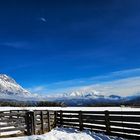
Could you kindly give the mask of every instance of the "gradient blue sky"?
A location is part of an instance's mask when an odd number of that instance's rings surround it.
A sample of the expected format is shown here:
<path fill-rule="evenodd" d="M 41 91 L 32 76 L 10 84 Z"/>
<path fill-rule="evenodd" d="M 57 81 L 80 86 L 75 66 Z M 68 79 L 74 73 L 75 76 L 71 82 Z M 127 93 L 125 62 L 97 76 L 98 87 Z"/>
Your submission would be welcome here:
<path fill-rule="evenodd" d="M 112 72 L 119 71 L 133 70 L 140 67 L 140 1 L 138 0 L 19 0 L 4 0 L 0 2 L 0 73 L 4 73 L 12 77 L 23 86 L 30 89 L 34 88 L 38 88 L 45 85 L 46 86 L 45 90 L 52 90 L 60 87 L 50 86 L 64 81 L 72 81 L 75 79 L 86 79 L 88 84 L 88 78 L 106 75 Z M 64 88 L 68 86 L 64 84 L 60 88 Z"/>

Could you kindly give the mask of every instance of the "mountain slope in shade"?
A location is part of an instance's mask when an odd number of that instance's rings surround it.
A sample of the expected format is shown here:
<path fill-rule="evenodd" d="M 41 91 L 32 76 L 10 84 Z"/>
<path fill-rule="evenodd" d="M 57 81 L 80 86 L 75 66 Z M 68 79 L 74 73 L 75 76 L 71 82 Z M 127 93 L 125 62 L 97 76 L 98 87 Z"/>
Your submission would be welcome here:
<path fill-rule="evenodd" d="M 10 95 L 14 96 L 12 95 L 27 96 L 32 94 L 26 90 L 17 83 L 16 82 L 14 79 L 4 74 L 0 74 L 0 95 L 2 96 L 6 95 Z"/>

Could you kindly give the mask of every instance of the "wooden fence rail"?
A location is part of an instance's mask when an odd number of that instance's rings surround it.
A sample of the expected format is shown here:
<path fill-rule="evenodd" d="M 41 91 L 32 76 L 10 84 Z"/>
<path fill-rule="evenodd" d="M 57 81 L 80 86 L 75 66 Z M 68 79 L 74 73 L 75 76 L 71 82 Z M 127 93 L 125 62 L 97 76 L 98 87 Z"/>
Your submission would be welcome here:
<path fill-rule="evenodd" d="M 109 135 L 118 136 L 133 139 L 140 139 L 140 112 L 136 111 L 132 112 L 127 111 L 121 112 L 123 111 L 66 111 L 60 110 L 62 111 L 41 110 L 27 111 L 29 110 L 13 110 L 11 111 L 1 111 L 0 114 L 0 137 L 5 137 L 3 136 L 8 134 L 11 136 L 27 135 L 40 134 L 44 134 L 44 133 L 49 131 L 53 128 L 57 126 L 60 127 L 71 127 L 79 129 L 81 131 L 85 129 L 86 129 L 97 132 L 102 132 Z M 11 134 L 14 130 L 15 134 Z"/>
<path fill-rule="evenodd" d="M 123 112 L 119 111 L 57 111 L 57 126 L 70 127 L 78 128 L 79 130 L 88 129 L 97 132 L 102 132 L 109 135 L 118 136 L 133 139 L 140 139 L 140 112 L 131 112 L 127 111 Z"/>

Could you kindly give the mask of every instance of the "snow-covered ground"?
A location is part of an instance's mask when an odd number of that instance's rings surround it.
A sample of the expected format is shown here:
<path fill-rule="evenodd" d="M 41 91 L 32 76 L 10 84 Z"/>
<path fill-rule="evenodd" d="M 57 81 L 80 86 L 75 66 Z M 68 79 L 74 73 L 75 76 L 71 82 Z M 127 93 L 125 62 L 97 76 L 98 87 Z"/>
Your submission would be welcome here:
<path fill-rule="evenodd" d="M 124 107 L 0 107 L 0 111 L 13 110 L 64 110 L 79 111 L 79 110 L 86 111 L 103 111 L 107 110 L 112 111 L 140 111 L 140 108 Z"/>
<path fill-rule="evenodd" d="M 54 129 L 47 133 L 43 135 L 28 136 L 22 137 L 6 138 L 0 138 L 0 140 L 123 140 L 122 138 L 112 137 L 110 137 L 100 133 L 101 134 L 93 133 L 95 132 L 86 131 L 80 132 L 77 130 L 70 128 L 57 128 L 55 129 Z"/>

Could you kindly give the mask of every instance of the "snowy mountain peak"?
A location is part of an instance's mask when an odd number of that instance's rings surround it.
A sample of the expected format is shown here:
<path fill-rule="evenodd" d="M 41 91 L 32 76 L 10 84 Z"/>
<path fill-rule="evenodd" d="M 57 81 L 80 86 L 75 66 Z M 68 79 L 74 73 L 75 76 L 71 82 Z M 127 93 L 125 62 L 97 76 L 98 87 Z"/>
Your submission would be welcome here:
<path fill-rule="evenodd" d="M 0 80 L 2 80 L 6 82 L 10 82 L 15 84 L 16 83 L 14 79 L 10 77 L 5 74 L 0 74 Z"/>
<path fill-rule="evenodd" d="M 8 95 L 16 95 L 25 96 L 30 95 L 30 92 L 29 92 L 22 87 L 18 84 L 16 82 L 14 79 L 4 74 L 0 74 L 0 94 L 1 96 Z"/>
<path fill-rule="evenodd" d="M 63 93 L 62 96 L 65 97 L 99 97 L 100 96 L 99 92 L 95 91 L 97 90 L 89 89 L 78 89 L 80 90 L 76 90 L 69 92 Z"/>

